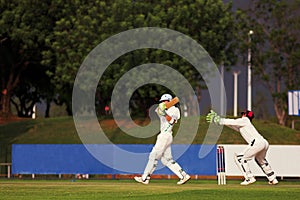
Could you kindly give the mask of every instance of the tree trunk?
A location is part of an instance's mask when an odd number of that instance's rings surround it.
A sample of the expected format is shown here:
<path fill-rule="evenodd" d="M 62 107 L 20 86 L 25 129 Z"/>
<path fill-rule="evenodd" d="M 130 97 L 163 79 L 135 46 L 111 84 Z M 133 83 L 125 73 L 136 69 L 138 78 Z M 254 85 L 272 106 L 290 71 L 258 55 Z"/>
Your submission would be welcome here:
<path fill-rule="evenodd" d="M 280 125 L 285 126 L 286 124 L 287 115 L 286 111 L 282 108 L 282 104 L 281 106 L 279 102 L 278 104 L 278 101 L 275 101 L 274 106 L 275 111 L 278 122 Z"/>
<path fill-rule="evenodd" d="M 7 118 L 12 116 L 13 115 L 11 109 L 11 99 L 12 91 L 16 88 L 19 83 L 21 73 L 26 69 L 29 64 L 28 60 L 24 62 L 20 62 L 19 64 L 14 64 L 10 66 L 11 69 L 9 74 L 7 78 L 7 81 L 2 83 L 2 87 L 5 88 L 2 92 L 2 96 L 1 100 L 2 106 L 0 112 L 1 117 L 5 117 Z"/>
<path fill-rule="evenodd" d="M 6 118 L 10 117 L 11 115 L 12 117 L 11 107 L 10 100 L 11 96 L 10 91 L 5 90 L 5 92 L 2 92 L 1 103 L 1 109 L 0 111 L 1 117 Z"/>
<path fill-rule="evenodd" d="M 45 118 L 49 118 L 50 116 L 50 112 L 51 100 L 48 100 L 47 98 L 46 103 L 46 107 L 45 114 Z"/>

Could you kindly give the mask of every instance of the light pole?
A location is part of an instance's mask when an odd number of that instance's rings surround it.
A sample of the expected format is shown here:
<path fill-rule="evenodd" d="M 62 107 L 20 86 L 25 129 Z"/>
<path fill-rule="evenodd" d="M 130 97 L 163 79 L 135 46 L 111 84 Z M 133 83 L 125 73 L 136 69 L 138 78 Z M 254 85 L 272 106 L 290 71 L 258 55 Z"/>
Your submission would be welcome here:
<path fill-rule="evenodd" d="M 233 72 L 234 80 L 234 117 L 237 117 L 237 109 L 238 101 L 237 103 L 238 97 L 238 76 L 240 73 L 240 71 L 235 71 Z"/>
<path fill-rule="evenodd" d="M 224 65 L 222 61 L 220 68 L 221 74 L 222 81 L 221 79 L 220 86 L 220 96 L 221 100 L 220 105 L 220 113 L 221 115 L 225 115 L 224 104 L 224 93 L 222 85 L 223 86 L 222 84 L 224 84 Z"/>
<path fill-rule="evenodd" d="M 248 88 L 248 94 L 247 98 L 248 96 L 247 106 L 247 110 L 252 110 L 251 99 L 252 101 L 252 93 L 251 89 L 252 91 L 251 84 L 251 35 L 254 33 L 253 30 L 250 30 L 248 33 L 248 84 L 247 82 Z"/>

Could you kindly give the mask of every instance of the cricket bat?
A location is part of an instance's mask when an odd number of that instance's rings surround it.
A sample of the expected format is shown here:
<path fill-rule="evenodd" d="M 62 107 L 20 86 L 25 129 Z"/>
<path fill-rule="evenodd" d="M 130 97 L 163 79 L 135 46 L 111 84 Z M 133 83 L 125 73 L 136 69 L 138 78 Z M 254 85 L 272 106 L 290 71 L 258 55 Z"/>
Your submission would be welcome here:
<path fill-rule="evenodd" d="M 171 101 L 165 103 L 167 109 L 173 106 L 179 102 L 179 98 L 178 97 L 174 97 Z"/>

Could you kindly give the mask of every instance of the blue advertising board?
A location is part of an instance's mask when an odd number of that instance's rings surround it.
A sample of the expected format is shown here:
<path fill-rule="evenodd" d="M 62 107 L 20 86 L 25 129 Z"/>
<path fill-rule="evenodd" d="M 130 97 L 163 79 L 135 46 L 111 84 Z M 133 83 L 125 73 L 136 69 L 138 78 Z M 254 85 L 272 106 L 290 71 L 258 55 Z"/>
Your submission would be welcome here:
<path fill-rule="evenodd" d="M 12 173 L 15 174 L 97 174 L 123 174 L 142 173 L 147 162 L 149 154 L 153 146 L 149 144 L 121 144 L 117 145 L 111 144 L 90 144 L 86 145 L 78 144 L 14 144 L 12 147 Z M 212 150 L 203 158 L 199 158 L 199 152 L 202 145 L 188 145 L 174 144 L 172 147 L 172 153 L 174 158 L 182 167 L 186 171 L 192 175 L 216 175 L 216 145 L 210 145 Z M 135 159 L 130 159 L 121 155 L 116 154 L 116 148 L 118 148 L 131 153 L 134 155 L 140 155 Z M 157 170 L 153 174 L 172 174 L 172 172 L 166 167 L 159 163 Z M 88 150 L 90 148 L 98 148 L 98 154 L 102 156 L 100 160 L 97 156 L 91 154 Z M 183 149 L 185 149 L 184 153 L 181 153 Z"/>

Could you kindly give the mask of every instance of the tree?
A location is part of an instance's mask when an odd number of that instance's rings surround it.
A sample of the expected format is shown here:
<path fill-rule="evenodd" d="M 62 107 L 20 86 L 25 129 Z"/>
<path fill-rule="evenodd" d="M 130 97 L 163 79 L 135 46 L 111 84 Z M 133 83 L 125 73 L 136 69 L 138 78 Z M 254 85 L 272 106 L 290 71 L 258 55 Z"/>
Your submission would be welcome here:
<path fill-rule="evenodd" d="M 96 0 L 97 1 L 73 1 L 61 2 L 63 1 L 52 2 L 53 12 L 58 13 L 54 22 L 53 32 L 45 38 L 46 43 L 49 48 L 43 51 L 43 59 L 42 63 L 49 68 L 47 72 L 52 82 L 55 86 L 55 90 L 58 94 L 55 102 L 61 104 L 66 104 L 68 114 L 71 115 L 72 111 L 71 100 L 73 84 L 76 76 L 77 71 L 84 59 L 94 47 L 110 34 L 110 30 L 113 29 L 113 24 L 110 18 L 111 13 L 108 13 L 107 10 L 112 8 L 109 2 Z M 105 19 L 111 23 L 104 23 Z M 103 26 L 108 29 L 102 29 Z"/>
<path fill-rule="evenodd" d="M 300 85 L 300 62 L 299 27 L 300 23 L 299 14 L 300 1 L 286 1 L 264 0 L 262 1 L 256 1 L 248 11 L 248 15 L 246 19 L 247 24 L 246 29 L 242 35 L 248 35 L 246 34 L 250 29 L 254 30 L 254 34 L 252 38 L 251 47 L 253 56 L 252 57 L 253 69 L 256 75 L 258 75 L 269 90 L 272 95 L 274 106 L 274 108 L 279 124 L 285 125 L 287 117 L 287 90 L 299 89 Z M 246 43 L 247 46 L 251 45 Z"/>
<path fill-rule="evenodd" d="M 8 117 L 12 115 L 11 106 L 10 102 L 14 93 L 22 88 L 19 88 L 21 80 L 25 80 L 23 77 L 25 72 L 37 66 L 41 67 L 40 62 L 42 57 L 41 52 L 45 43 L 44 39 L 49 30 L 50 19 L 47 15 L 48 9 L 49 9 L 48 2 L 40 2 L 28 0 L 26 1 L 7 1 L 5 0 L 0 2 L 0 8 L 1 12 L 0 19 L 0 74 L 1 72 L 0 81 L 0 89 L 2 92 L 0 103 L 1 107 L 0 112 L 1 117 Z M 38 79 L 42 77 L 35 77 Z"/>
<path fill-rule="evenodd" d="M 53 33 L 47 37 L 46 42 L 50 49 L 44 52 L 44 59 L 43 63 L 53 67 L 49 71 L 50 76 L 59 91 L 64 90 L 64 95 L 67 96 L 66 101 L 71 102 L 71 90 L 77 71 L 87 54 L 98 44 L 109 37 L 113 35 L 129 29 L 141 27 L 158 27 L 174 29 L 188 35 L 199 42 L 208 52 L 218 65 L 222 63 L 228 66 L 235 62 L 234 50 L 235 29 L 234 18 L 231 12 L 231 3 L 225 4 L 220 0 L 216 1 L 199 0 L 179 1 L 166 0 L 142 1 L 137 0 L 113 1 L 95 0 L 97 1 L 72 1 L 64 4 L 57 2 L 62 11 L 60 18 L 56 21 Z M 201 78 L 200 74 L 186 61 L 178 56 L 170 53 L 159 50 L 141 50 L 134 51 L 122 56 L 110 65 L 99 84 L 98 95 L 100 107 L 105 108 L 103 107 L 109 103 L 112 89 L 117 80 L 127 71 L 132 68 L 143 63 L 150 62 L 166 64 L 175 68 L 190 80 L 192 85 L 197 87 Z M 144 87 L 137 90 L 135 95 L 143 99 L 157 97 L 163 89 L 162 87 L 146 87 L 152 91 L 146 92 Z M 64 88 L 70 89 L 68 92 Z M 141 104 L 145 105 L 145 101 Z"/>
<path fill-rule="evenodd" d="M 45 99 L 46 105 L 45 117 L 49 117 L 49 113 L 48 109 L 47 100 L 49 98 L 53 99 L 54 94 L 53 93 L 53 87 L 50 83 L 50 79 L 45 72 L 45 68 L 40 66 L 40 64 L 29 67 L 23 72 L 18 85 L 13 91 L 13 94 L 11 99 L 11 103 L 15 106 L 15 111 L 16 109 L 18 117 L 32 117 L 33 113 L 33 108 L 36 103 L 42 103 L 40 102 Z"/>

